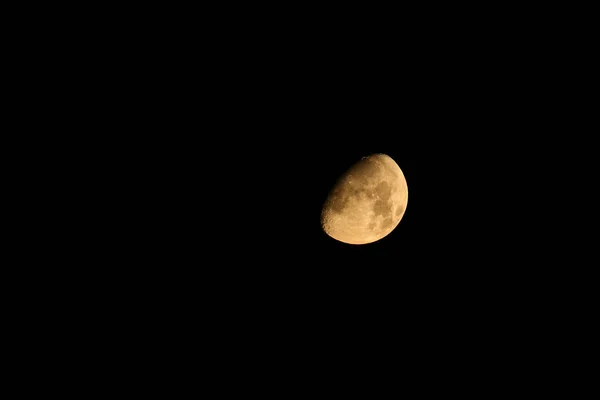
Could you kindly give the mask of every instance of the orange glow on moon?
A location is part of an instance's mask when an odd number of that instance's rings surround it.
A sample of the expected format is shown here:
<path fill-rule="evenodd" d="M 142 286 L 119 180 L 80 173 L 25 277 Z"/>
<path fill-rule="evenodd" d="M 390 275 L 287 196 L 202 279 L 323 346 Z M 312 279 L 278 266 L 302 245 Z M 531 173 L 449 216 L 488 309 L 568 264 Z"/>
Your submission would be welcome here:
<path fill-rule="evenodd" d="M 323 206 L 321 217 L 321 224 L 324 231 L 327 235 L 341 242 L 352 244 L 365 244 L 374 242 L 383 238 L 391 233 L 398 225 L 406 210 L 408 198 L 408 191 L 406 179 L 398 164 L 390 157 L 384 154 L 374 154 L 363 158 L 347 170 L 340 178 L 330 192 Z"/>

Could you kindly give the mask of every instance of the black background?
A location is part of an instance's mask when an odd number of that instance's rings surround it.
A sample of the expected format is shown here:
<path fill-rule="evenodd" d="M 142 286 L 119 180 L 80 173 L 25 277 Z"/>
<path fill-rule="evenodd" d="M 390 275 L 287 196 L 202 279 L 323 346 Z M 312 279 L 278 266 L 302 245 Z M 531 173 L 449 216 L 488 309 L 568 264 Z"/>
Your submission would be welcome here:
<path fill-rule="evenodd" d="M 527 18 L 508 27 L 485 13 L 463 25 L 440 10 L 416 14 L 404 10 L 385 21 L 380 16 L 348 19 L 338 14 L 315 12 L 310 20 L 288 16 L 269 20 L 269 25 L 228 12 L 216 21 L 207 13 L 200 24 L 194 13 L 189 21 L 177 18 L 145 19 L 137 14 L 124 19 L 132 31 L 115 38 L 104 57 L 91 39 L 82 48 L 95 50 L 79 56 L 76 70 L 84 76 L 78 90 L 95 95 L 95 104 L 81 103 L 77 113 L 86 131 L 94 131 L 95 173 L 83 177 L 92 187 L 94 224 L 82 217 L 82 225 L 94 227 L 95 239 L 83 235 L 85 259 L 101 265 L 94 273 L 104 286 L 100 302 L 115 302 L 123 326 L 134 326 L 131 343 L 143 343 L 145 329 L 163 336 L 161 342 L 188 352 L 191 344 L 204 335 L 200 347 L 215 347 L 225 361 L 230 354 L 251 364 L 270 348 L 275 358 L 347 361 L 378 353 L 410 358 L 416 372 L 433 358 L 451 369 L 467 347 L 476 361 L 521 347 L 543 351 L 537 324 L 560 310 L 566 287 L 557 284 L 565 270 L 554 266 L 561 246 L 550 246 L 562 196 L 559 153 L 544 153 L 568 119 L 567 110 L 554 110 L 556 94 L 562 90 L 548 65 L 556 65 L 555 40 L 530 27 Z M 320 227 L 321 206 L 336 179 L 352 164 L 372 152 L 389 154 L 405 173 L 409 193 L 406 213 L 396 229 L 381 241 L 361 246 L 346 245 L 329 238 Z"/>
<path fill-rule="evenodd" d="M 20 315 L 16 328 L 46 373 L 45 362 L 75 365 L 83 377 L 100 377 L 105 388 L 115 381 L 153 390 L 164 381 L 170 394 L 189 380 L 201 391 L 214 384 L 221 390 L 313 391 L 313 386 L 327 384 L 337 391 L 366 384 L 370 398 L 378 387 L 404 392 L 512 390 L 511 382 L 552 388 L 565 381 L 564 366 L 588 365 L 572 358 L 589 354 L 585 337 L 592 334 L 595 253 L 594 215 L 596 196 L 593 192 L 597 157 L 584 115 L 594 115 L 592 24 L 585 24 L 585 10 L 570 15 L 549 5 L 534 9 L 444 5 L 389 8 L 299 6 L 286 10 L 268 6 L 221 4 L 221 10 L 146 3 L 138 5 L 69 10 L 48 6 L 59 18 L 39 7 L 30 8 L 8 33 L 17 55 L 9 55 L 7 81 L 19 88 L 6 105 L 23 148 L 7 145 L 7 177 L 20 183 L 5 194 L 23 204 L 21 208 L 6 207 L 7 217 L 16 217 L 19 229 L 6 228 L 15 260 L 6 271 L 24 275 L 21 282 L 7 278 L 9 309 Z M 357 246 L 337 242 L 322 231 L 319 219 L 323 202 L 337 177 L 360 158 L 373 153 L 387 153 L 400 165 L 408 182 L 408 209 L 394 232 L 375 243 Z M 90 363 L 102 372 L 90 374 Z"/>
<path fill-rule="evenodd" d="M 494 35 L 480 37 L 457 28 L 451 36 L 413 24 L 350 29 L 322 24 L 319 29 L 298 25 L 286 30 L 283 21 L 265 28 L 244 24 L 200 26 L 182 24 L 168 33 L 154 28 L 155 35 L 121 43 L 122 55 L 103 70 L 103 91 L 108 95 L 105 109 L 115 126 L 132 134 L 116 134 L 119 191 L 114 191 L 113 203 L 121 219 L 118 236 L 125 238 L 120 248 L 141 261 L 129 278 L 147 278 L 156 290 L 198 294 L 197 284 L 243 304 L 265 296 L 264 304 L 285 309 L 288 304 L 308 304 L 324 316 L 332 314 L 326 308 L 344 302 L 334 313 L 353 314 L 358 304 L 368 304 L 366 313 L 404 313 L 403 300 L 419 298 L 419 308 L 434 300 L 441 306 L 447 298 L 455 299 L 462 288 L 471 298 L 503 286 L 493 267 L 481 268 L 516 250 L 512 242 L 508 252 L 498 251 L 509 208 L 505 186 L 511 170 L 504 152 L 509 130 L 520 118 L 515 110 L 520 99 L 510 93 L 521 80 L 511 76 L 513 69 L 495 60 Z M 410 195 L 405 215 L 393 234 L 373 244 L 352 247 L 325 236 L 318 221 L 324 199 L 338 176 L 363 156 L 378 152 L 392 156 L 405 173 Z"/>

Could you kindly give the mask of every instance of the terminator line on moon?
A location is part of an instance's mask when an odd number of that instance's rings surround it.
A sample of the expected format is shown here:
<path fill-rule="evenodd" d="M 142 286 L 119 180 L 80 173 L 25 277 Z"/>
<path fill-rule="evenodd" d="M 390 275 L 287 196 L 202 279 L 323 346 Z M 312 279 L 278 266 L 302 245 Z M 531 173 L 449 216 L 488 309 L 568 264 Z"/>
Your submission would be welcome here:
<path fill-rule="evenodd" d="M 398 225 L 406 210 L 408 198 L 408 192 L 406 180 L 402 171 L 396 162 L 386 154 L 373 154 L 363 158 L 347 170 L 339 179 L 330 192 L 323 206 L 321 216 L 321 224 L 325 233 L 332 238 L 348 244 L 366 244 L 380 240 L 392 232 Z"/>

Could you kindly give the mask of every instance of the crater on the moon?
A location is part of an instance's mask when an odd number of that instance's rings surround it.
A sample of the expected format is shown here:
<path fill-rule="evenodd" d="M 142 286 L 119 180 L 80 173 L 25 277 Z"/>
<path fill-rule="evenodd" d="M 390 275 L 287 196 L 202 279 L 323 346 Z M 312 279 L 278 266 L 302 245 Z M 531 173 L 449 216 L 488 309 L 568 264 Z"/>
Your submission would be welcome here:
<path fill-rule="evenodd" d="M 383 200 L 388 200 L 391 194 L 391 189 L 387 181 L 383 181 L 377 185 L 376 190 L 377 195 Z"/>
<path fill-rule="evenodd" d="M 329 206 L 331 210 L 336 212 L 341 213 L 347 205 L 349 200 L 349 196 L 345 192 L 345 188 L 338 185 L 332 192 L 330 197 Z"/>
<path fill-rule="evenodd" d="M 380 229 L 385 230 L 392 226 L 393 225 L 393 221 L 391 217 L 387 217 L 382 223 L 380 227 Z"/>
<path fill-rule="evenodd" d="M 400 204 L 397 208 L 396 213 L 396 217 L 400 217 L 402 214 L 404 210 L 404 207 L 401 205 Z"/>
<path fill-rule="evenodd" d="M 391 213 L 391 202 L 389 202 L 379 199 L 380 200 L 376 200 L 374 204 L 373 209 L 375 216 L 379 216 L 380 215 L 384 217 Z"/>
<path fill-rule="evenodd" d="M 356 164 L 352 169 L 352 174 L 354 178 L 358 178 L 363 183 L 377 176 L 380 171 L 379 166 L 371 159 L 367 158 Z"/>

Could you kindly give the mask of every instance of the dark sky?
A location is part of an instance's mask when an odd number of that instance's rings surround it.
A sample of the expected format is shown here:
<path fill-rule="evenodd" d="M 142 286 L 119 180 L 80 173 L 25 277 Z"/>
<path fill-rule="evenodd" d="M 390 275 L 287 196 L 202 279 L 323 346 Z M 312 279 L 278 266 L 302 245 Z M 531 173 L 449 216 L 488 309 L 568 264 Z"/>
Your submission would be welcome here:
<path fill-rule="evenodd" d="M 140 256 L 148 261 L 143 268 L 156 274 L 151 276 L 164 290 L 196 293 L 196 285 L 221 292 L 223 296 L 249 300 L 265 296 L 274 301 L 272 305 L 302 302 L 311 307 L 348 295 L 348 301 L 374 301 L 381 296 L 397 296 L 399 287 L 404 287 L 404 296 L 422 282 L 427 251 L 419 221 L 424 208 L 420 203 L 419 161 L 411 149 L 410 134 L 404 133 L 400 123 L 389 124 L 387 136 L 364 128 L 352 129 L 348 123 L 340 130 L 314 128 L 319 134 L 287 135 L 282 131 L 260 137 L 248 134 L 239 145 L 234 136 L 214 141 L 195 140 L 184 145 L 177 143 L 168 157 L 160 162 L 155 158 L 150 162 L 155 170 L 145 189 L 151 197 L 137 213 L 141 224 Z M 386 153 L 395 159 L 405 174 L 409 190 L 408 206 L 402 221 L 391 234 L 377 242 L 359 246 L 338 242 L 325 234 L 320 227 L 321 206 L 338 176 L 362 157 L 373 153 Z M 166 145 L 159 154 L 167 152 Z"/>
<path fill-rule="evenodd" d="M 100 205 L 91 209 L 101 224 L 98 255 L 106 259 L 108 297 L 120 290 L 133 300 L 125 318 L 144 316 L 164 329 L 208 348 L 221 341 L 230 353 L 255 352 L 248 360 L 261 359 L 264 343 L 289 360 L 299 354 L 318 364 L 328 354 L 343 362 L 352 358 L 357 347 L 365 354 L 391 355 L 401 362 L 407 354 L 422 365 L 441 358 L 450 363 L 463 357 L 462 346 L 492 348 L 501 353 L 523 337 L 526 325 L 557 309 L 543 305 L 562 289 L 546 282 L 562 280 L 563 270 L 551 267 L 558 246 L 547 244 L 557 232 L 553 222 L 561 217 L 564 178 L 558 179 L 560 152 L 545 153 L 543 147 L 560 117 L 544 101 L 552 102 L 545 65 L 530 49 L 539 49 L 537 40 L 527 44 L 518 34 L 511 44 L 504 25 L 484 33 L 488 20 L 476 18 L 480 26 L 466 27 L 441 13 L 436 22 L 429 11 L 416 21 L 409 13 L 401 13 L 400 21 L 380 23 L 379 12 L 368 25 L 336 15 L 327 17 L 319 30 L 301 18 L 295 28 L 282 18 L 275 27 L 253 26 L 253 20 L 240 16 L 249 25 L 199 24 L 194 13 L 187 25 L 174 18 L 174 29 L 138 29 L 130 43 L 117 38 L 123 51 L 94 77 L 100 104 L 91 123 L 101 131 L 99 148 L 108 147 L 98 164 L 104 190 L 96 190 Z M 376 243 L 358 246 L 341 243 L 327 236 L 320 227 L 321 207 L 336 178 L 359 159 L 375 152 L 390 155 L 405 173 L 409 193 L 406 214 L 392 233 Z M 347 22 L 347 28 L 328 23 L 333 18 Z M 538 161 L 539 154 L 549 154 L 550 160 Z M 542 120 L 553 127 L 539 129 Z M 210 341 L 199 339 L 208 332 Z"/>
<path fill-rule="evenodd" d="M 265 316 L 311 314 L 325 322 L 359 313 L 364 321 L 377 315 L 380 326 L 389 318 L 408 318 L 413 326 L 424 316 L 435 315 L 438 327 L 461 310 L 470 309 L 470 317 L 488 314 L 506 300 L 526 295 L 526 288 L 542 276 L 534 262 L 527 269 L 520 266 L 546 250 L 533 232 L 547 220 L 538 200 L 527 200 L 523 194 L 540 184 L 547 164 L 530 162 L 530 154 L 539 155 L 542 141 L 525 142 L 540 120 L 555 120 L 543 101 L 548 86 L 530 45 L 517 39 L 518 47 L 493 32 L 484 35 L 480 26 L 463 29 L 446 24 L 377 24 L 366 33 L 354 24 L 352 29 L 316 29 L 312 27 L 226 30 L 188 24 L 191 32 L 172 31 L 176 40 L 143 42 L 149 46 L 125 46 L 124 56 L 134 60 L 117 69 L 120 81 L 103 74 L 107 82 L 118 82 L 108 104 L 128 121 L 108 124 L 105 131 L 118 133 L 115 149 L 130 164 L 118 173 L 121 186 L 110 202 L 125 218 L 119 221 L 116 235 L 137 266 L 130 280 L 147 279 L 146 287 L 181 304 L 195 305 L 202 296 L 218 305 L 231 304 L 230 311 L 247 315 L 250 309 Z M 409 196 L 406 212 L 399 226 L 387 237 L 370 245 L 352 246 L 335 241 L 322 232 L 319 219 L 323 200 L 339 175 L 360 158 L 373 153 L 388 153 L 398 164 L 407 178 Z M 117 127 L 133 134 L 127 140 Z"/>
<path fill-rule="evenodd" d="M 442 129 L 452 117 L 446 102 L 455 80 L 443 80 L 444 71 L 437 68 L 441 53 L 432 56 L 414 40 L 394 41 L 382 31 L 373 35 L 390 40 L 371 40 L 358 33 L 344 41 L 335 34 L 296 36 L 260 35 L 254 38 L 243 35 L 224 36 L 212 46 L 198 48 L 199 53 L 191 56 L 186 47 L 167 47 L 170 55 L 152 86 L 143 83 L 143 102 L 136 116 L 148 126 L 131 149 L 139 159 L 133 185 L 140 184 L 145 197 L 141 206 L 131 205 L 143 225 L 142 253 L 165 279 L 181 285 L 192 285 L 198 282 L 233 293 L 267 291 L 312 301 L 322 296 L 346 296 L 355 299 L 399 294 L 397 286 L 405 287 L 404 294 L 431 283 L 423 266 L 437 252 L 425 244 L 440 233 L 431 230 L 431 196 L 420 195 L 425 186 L 420 172 L 433 169 L 431 151 L 437 152 L 450 138 Z M 387 237 L 370 245 L 352 246 L 330 239 L 320 228 L 321 205 L 338 176 L 359 159 L 373 153 L 385 153 L 392 157 L 405 173 L 409 192 L 408 206 L 400 225 Z"/>

